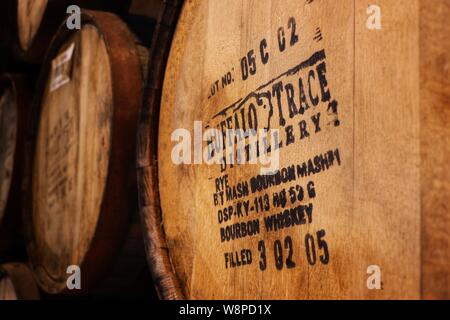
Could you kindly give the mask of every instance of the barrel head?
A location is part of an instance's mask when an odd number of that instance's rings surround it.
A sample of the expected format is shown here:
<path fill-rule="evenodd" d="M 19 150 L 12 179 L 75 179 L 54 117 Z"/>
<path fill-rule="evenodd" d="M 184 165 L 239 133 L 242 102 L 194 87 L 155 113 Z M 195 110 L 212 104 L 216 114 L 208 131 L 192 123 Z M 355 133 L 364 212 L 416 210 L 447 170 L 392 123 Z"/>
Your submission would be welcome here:
<path fill-rule="evenodd" d="M 35 256 L 40 258 L 36 269 L 40 276 L 65 287 L 66 270 L 69 265 L 81 265 L 93 238 L 100 212 L 107 177 L 111 140 L 112 94 L 111 66 L 105 42 L 97 28 L 87 23 L 79 32 L 72 34 L 52 59 L 49 76 L 43 96 L 33 173 L 33 227 L 35 231 Z"/>
<path fill-rule="evenodd" d="M 168 249 L 173 268 L 188 298 L 265 299 L 419 298 L 420 293 L 420 273 L 419 72 L 419 1 L 379 1 L 382 9 L 382 31 L 368 26 L 370 1 L 311 1 L 185 1 L 177 27 L 167 65 L 161 102 L 158 153 L 159 185 L 163 225 Z M 368 280 L 373 270 L 382 270 L 381 290 L 372 290 Z"/>

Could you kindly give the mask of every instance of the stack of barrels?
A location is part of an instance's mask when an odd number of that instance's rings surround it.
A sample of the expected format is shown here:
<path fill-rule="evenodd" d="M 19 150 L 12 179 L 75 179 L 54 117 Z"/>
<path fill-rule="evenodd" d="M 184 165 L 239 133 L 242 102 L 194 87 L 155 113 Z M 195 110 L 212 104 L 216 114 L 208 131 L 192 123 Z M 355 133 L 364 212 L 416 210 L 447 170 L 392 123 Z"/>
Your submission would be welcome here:
<path fill-rule="evenodd" d="M 446 0 L 313 1 L 189 0 L 2 1 L 1 16 L 0 147 L 0 299 L 42 299 L 82 297 L 140 297 L 168 299 L 450 299 L 450 174 L 450 114 L 447 107 L 450 96 L 450 29 L 446 19 L 450 14 L 450 5 Z"/>
<path fill-rule="evenodd" d="M 28 298 L 32 296 L 21 293 L 24 286 L 39 287 L 43 297 L 53 298 L 77 295 L 84 297 L 156 297 L 147 265 L 137 203 L 137 187 L 135 166 L 137 122 L 146 79 L 150 45 L 161 2 L 157 1 L 26 1 L 2 1 L 2 21 L 7 31 L 7 36 L 2 37 L 3 52 L 8 51 L 5 57 L 12 57 L 13 63 L 4 65 L 3 71 L 8 71 L 1 79 L 0 137 L 1 153 L 0 261 L 2 270 L 0 296 L 8 298 Z M 39 70 L 35 73 L 15 74 L 16 70 Z"/>

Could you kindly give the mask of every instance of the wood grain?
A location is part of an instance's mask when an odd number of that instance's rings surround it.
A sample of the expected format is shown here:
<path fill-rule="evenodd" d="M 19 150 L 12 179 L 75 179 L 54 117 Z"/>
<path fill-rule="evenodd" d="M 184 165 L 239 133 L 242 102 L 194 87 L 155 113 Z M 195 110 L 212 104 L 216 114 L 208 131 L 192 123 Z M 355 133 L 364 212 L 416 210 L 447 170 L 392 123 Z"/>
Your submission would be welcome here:
<path fill-rule="evenodd" d="M 365 28 L 367 17 L 365 13 L 371 1 L 357 1 L 356 14 L 356 27 L 354 136 L 354 196 L 353 223 L 360 235 L 362 248 L 355 249 L 357 243 L 349 244 L 348 250 L 360 250 L 361 259 L 357 262 L 363 267 L 372 264 L 380 266 L 383 276 L 383 290 L 369 292 L 368 298 L 415 299 L 420 298 L 420 199 L 418 195 L 420 191 L 419 112 L 419 1 L 381 1 L 377 3 L 382 11 L 382 30 L 370 30 Z M 364 285 L 360 289 L 368 292 Z"/>
<path fill-rule="evenodd" d="M 448 23 L 448 17 L 450 13 L 450 3 L 446 1 L 422 1 L 420 8 L 420 77 L 421 85 L 420 96 L 421 100 L 420 111 L 421 134 L 420 138 L 421 154 L 421 180 L 422 242 L 422 276 L 421 281 L 422 297 L 426 299 L 450 299 L 450 208 L 448 203 L 450 196 L 450 132 L 449 128 L 450 114 L 449 110 L 450 96 L 450 27 Z"/>

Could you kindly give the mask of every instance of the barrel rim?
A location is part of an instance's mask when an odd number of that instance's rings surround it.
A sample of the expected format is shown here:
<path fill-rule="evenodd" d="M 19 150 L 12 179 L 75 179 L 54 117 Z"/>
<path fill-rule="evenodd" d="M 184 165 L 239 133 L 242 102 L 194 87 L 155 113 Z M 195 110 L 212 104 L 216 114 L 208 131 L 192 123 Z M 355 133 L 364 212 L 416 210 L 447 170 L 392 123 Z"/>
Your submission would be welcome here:
<path fill-rule="evenodd" d="M 118 254 L 125 240 L 134 207 L 136 202 L 133 197 L 137 192 L 136 188 L 135 175 L 129 175 L 132 170 L 124 169 L 124 165 L 133 164 L 135 160 L 135 151 L 136 145 L 132 143 L 136 138 L 135 133 L 142 94 L 142 73 L 133 34 L 119 17 L 113 13 L 82 10 L 81 17 L 81 25 L 91 24 L 96 27 L 103 38 L 109 55 L 112 84 L 112 100 L 111 145 L 108 157 L 109 161 L 105 186 L 103 192 L 98 220 L 91 243 L 80 266 L 82 274 L 82 284 L 83 292 L 91 291 L 97 282 L 101 280 Z M 23 188 L 23 192 L 26 198 L 30 200 L 25 203 L 23 211 L 24 230 L 31 267 L 40 287 L 50 294 L 71 294 L 78 295 L 83 293 L 69 290 L 66 286 L 66 279 L 52 279 L 48 273 L 46 277 L 41 278 L 37 272 L 42 262 L 34 251 L 35 247 L 35 241 L 33 223 L 33 195 L 32 188 L 34 159 L 41 112 L 42 94 L 45 90 L 52 60 L 66 40 L 73 34 L 80 30 L 67 30 L 65 20 L 54 37 L 47 51 L 41 72 L 39 76 L 35 95 L 30 116 L 30 123 L 26 138 L 26 158 Z M 123 201 L 116 201 L 119 196 L 123 197 Z M 103 263 L 96 264 L 96 260 Z M 127 77 L 123 77 L 126 71 Z"/>
<path fill-rule="evenodd" d="M 0 3 L 0 19 L 5 20 L 6 36 L 5 42 L 7 46 L 11 47 L 13 54 L 20 60 L 32 64 L 40 64 L 45 59 L 47 46 L 51 43 L 53 36 L 57 33 L 62 20 L 66 21 L 67 17 L 67 6 L 74 4 L 72 0 L 49 0 L 36 34 L 31 41 L 28 49 L 23 49 L 20 43 L 20 38 L 18 29 L 17 6 L 17 0 L 2 0 Z M 127 12 L 131 5 L 131 0 L 122 0 L 113 5 L 102 6 L 89 0 L 79 0 L 76 4 L 81 7 L 87 7 L 92 10 L 99 9 L 115 13 Z"/>
<path fill-rule="evenodd" d="M 137 158 L 137 171 L 139 202 L 139 209 L 144 230 L 144 239 L 146 247 L 147 258 L 154 284 L 160 298 L 168 300 L 185 299 L 186 295 L 181 285 L 172 263 L 166 241 L 160 204 L 157 151 L 160 104 L 165 71 L 177 23 L 185 0 L 165 0 L 160 12 L 152 41 L 147 79 L 145 88 L 144 99 L 139 118 Z"/>

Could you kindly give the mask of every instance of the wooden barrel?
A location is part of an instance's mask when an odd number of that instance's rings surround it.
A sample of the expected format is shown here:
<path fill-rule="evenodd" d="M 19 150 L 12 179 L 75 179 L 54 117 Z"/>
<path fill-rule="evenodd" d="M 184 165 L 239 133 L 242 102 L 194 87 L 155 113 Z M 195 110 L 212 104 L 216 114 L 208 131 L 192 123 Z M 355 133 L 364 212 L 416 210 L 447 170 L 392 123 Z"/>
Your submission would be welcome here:
<path fill-rule="evenodd" d="M 165 1 L 161 8 L 161 12 L 153 35 L 148 68 L 148 75 L 143 105 L 141 109 L 138 131 L 137 152 L 137 172 L 140 216 L 145 230 L 144 238 L 146 246 L 147 258 L 152 276 L 158 296 L 162 299 L 178 299 L 183 298 L 183 292 L 171 262 L 165 238 L 159 195 L 157 151 L 157 142 L 159 122 L 159 109 L 165 68 L 176 24 L 183 1 L 179 0 Z"/>
<path fill-rule="evenodd" d="M 21 220 L 22 198 L 21 190 L 24 138 L 31 98 L 30 93 L 30 85 L 26 77 L 20 75 L 4 74 L 0 76 L 0 263 L 10 259 L 24 259 L 23 240 L 21 227 Z"/>
<path fill-rule="evenodd" d="M 135 161 L 138 112 L 141 104 L 145 65 L 148 53 L 118 16 L 105 12 L 83 11 L 81 30 L 69 30 L 62 26 L 53 40 L 44 62 L 33 107 L 31 126 L 27 147 L 27 179 L 24 187 L 27 198 L 25 214 L 27 248 L 34 274 L 40 287 L 49 294 L 67 293 L 66 283 L 70 275 L 67 271 L 70 266 L 78 266 L 81 271 L 81 294 L 89 294 L 98 292 L 133 296 L 130 287 L 146 269 L 145 254 L 137 209 Z"/>
<path fill-rule="evenodd" d="M 204 1 L 185 1 L 178 19 L 179 0 L 168 3 L 156 29 L 151 57 L 149 89 L 140 122 L 138 165 L 141 216 L 145 222 L 149 260 L 160 293 L 164 298 L 215 299 L 386 299 L 449 298 L 450 270 L 449 243 L 450 149 L 448 123 L 450 52 L 448 17 L 450 13 L 449 1 L 398 0 L 371 1 Z M 153 127 L 159 120 L 158 134 Z"/>
<path fill-rule="evenodd" d="M 78 5 L 79 7 L 98 10 L 105 10 L 117 13 L 126 13 L 130 4 L 130 0 L 66 0 L 4 0 L 0 5 L 0 16 L 6 34 L 3 39 L 4 46 L 12 47 L 16 55 L 22 60 L 32 63 L 40 63 L 47 48 L 54 34 L 63 20 L 67 15 L 67 8 L 71 5 Z"/>
<path fill-rule="evenodd" d="M 8 263 L 6 264 L 0 265 L 0 300 L 39 300 L 40 296 L 39 291 L 32 274 L 27 265 L 22 263 Z"/>

